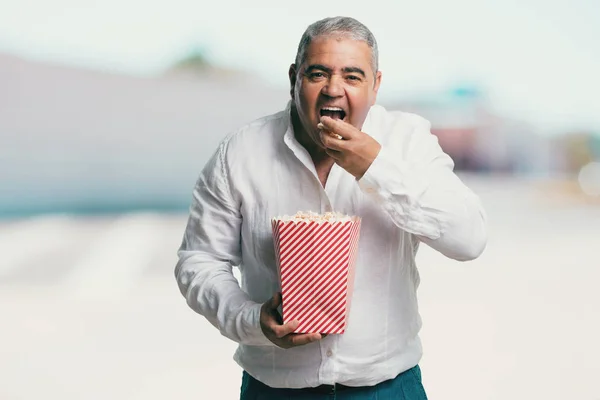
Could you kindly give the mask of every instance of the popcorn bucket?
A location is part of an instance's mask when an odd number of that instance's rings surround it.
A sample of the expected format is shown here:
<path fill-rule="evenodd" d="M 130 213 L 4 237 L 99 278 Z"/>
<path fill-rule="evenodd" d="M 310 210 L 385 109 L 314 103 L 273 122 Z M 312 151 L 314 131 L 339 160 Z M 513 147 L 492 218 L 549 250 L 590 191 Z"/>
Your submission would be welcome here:
<path fill-rule="evenodd" d="M 344 333 L 348 316 L 354 278 L 354 269 L 357 253 L 361 219 L 334 213 L 320 215 L 312 213 L 299 213 L 292 217 L 272 218 L 272 227 L 276 256 L 282 293 L 282 306 L 284 323 L 296 320 L 300 321 L 295 333 Z"/>

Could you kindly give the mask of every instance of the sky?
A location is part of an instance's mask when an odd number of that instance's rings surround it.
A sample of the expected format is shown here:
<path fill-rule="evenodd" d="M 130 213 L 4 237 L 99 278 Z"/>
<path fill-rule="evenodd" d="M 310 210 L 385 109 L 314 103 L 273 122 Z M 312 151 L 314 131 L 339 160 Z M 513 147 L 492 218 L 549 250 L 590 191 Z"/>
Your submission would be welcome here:
<path fill-rule="evenodd" d="M 600 131 L 600 0 L 484 0 L 360 1 L 328 2 L 307 0 L 302 2 L 223 0 L 217 2 L 198 0 L 95 0 L 0 0 L 0 52 L 38 60 L 136 75 L 156 75 L 194 48 L 203 47 L 213 62 L 227 67 L 250 70 L 274 86 L 287 87 L 287 69 L 294 58 L 299 38 L 310 23 L 327 16 L 344 15 L 355 17 L 370 28 L 378 40 L 383 81 L 380 96 L 384 98 L 424 96 L 432 98 L 457 86 L 477 86 L 485 92 L 496 111 L 502 115 L 530 122 L 546 132 L 582 129 Z"/>

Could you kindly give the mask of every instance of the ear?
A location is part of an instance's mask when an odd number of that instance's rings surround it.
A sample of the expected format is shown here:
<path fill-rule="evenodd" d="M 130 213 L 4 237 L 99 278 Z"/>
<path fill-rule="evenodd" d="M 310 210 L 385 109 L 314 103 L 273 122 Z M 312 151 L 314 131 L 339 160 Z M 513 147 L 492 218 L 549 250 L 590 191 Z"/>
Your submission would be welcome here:
<path fill-rule="evenodd" d="M 295 87 L 297 74 L 296 65 L 291 63 L 288 73 L 290 84 L 290 95 L 293 101 L 294 97 Z"/>
<path fill-rule="evenodd" d="M 381 83 L 382 75 L 381 71 L 377 71 L 375 77 L 374 85 L 373 90 L 373 95 L 371 103 L 371 105 L 374 105 L 376 101 L 378 91 Z"/>

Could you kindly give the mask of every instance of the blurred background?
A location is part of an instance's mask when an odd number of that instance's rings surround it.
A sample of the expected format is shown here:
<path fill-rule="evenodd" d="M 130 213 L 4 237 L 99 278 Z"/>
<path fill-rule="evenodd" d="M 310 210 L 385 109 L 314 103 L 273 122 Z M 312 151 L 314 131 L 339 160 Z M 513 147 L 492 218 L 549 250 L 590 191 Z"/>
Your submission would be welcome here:
<path fill-rule="evenodd" d="M 430 399 L 600 399 L 596 378 L 600 375 L 600 295 L 596 286 L 600 276 L 600 80 L 600 4 L 597 0 L 401 1 L 284 4 L 276 1 L 104 0 L 0 0 L 0 400 L 45 399 L 237 399 L 242 373 L 232 359 L 235 344 L 225 339 L 200 316 L 189 310 L 177 288 L 173 272 L 196 177 L 223 136 L 253 119 L 282 110 L 288 98 L 287 71 L 305 27 L 325 16 L 349 15 L 368 25 L 378 39 L 383 80 L 378 102 L 388 108 L 418 113 L 429 120 L 444 150 L 454 158 L 458 175 L 481 197 L 488 213 L 489 245 L 479 260 L 459 264 L 423 247 L 417 259 L 422 278 L 419 295 L 423 320 L 423 377 Z"/>

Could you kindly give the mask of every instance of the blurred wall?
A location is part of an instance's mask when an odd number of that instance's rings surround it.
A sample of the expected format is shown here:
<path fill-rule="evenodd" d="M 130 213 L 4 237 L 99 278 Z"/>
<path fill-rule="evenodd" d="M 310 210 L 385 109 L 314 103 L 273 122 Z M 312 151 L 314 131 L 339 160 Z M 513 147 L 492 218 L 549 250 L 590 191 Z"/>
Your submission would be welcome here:
<path fill-rule="evenodd" d="M 229 132 L 256 118 L 279 110 L 286 105 L 288 91 L 272 89 L 250 74 L 214 71 L 201 77 L 175 73 L 155 78 L 139 78 L 36 63 L 5 55 L 0 57 L 0 211 L 3 216 L 49 211 L 90 212 L 120 211 L 135 208 L 169 209 L 187 207 L 194 183 L 202 167 L 221 139 Z"/>

